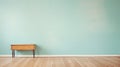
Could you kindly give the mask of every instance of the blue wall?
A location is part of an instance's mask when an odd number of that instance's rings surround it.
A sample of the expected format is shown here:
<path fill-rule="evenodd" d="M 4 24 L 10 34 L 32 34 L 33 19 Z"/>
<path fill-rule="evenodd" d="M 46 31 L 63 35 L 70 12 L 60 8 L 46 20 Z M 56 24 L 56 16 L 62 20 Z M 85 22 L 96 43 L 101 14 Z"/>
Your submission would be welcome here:
<path fill-rule="evenodd" d="M 120 4 L 119 6 L 120 0 L 0 0 L 0 55 L 7 55 L 11 54 L 10 45 L 14 43 L 35 43 L 37 46 L 36 53 L 40 55 L 80 55 L 91 54 L 89 55 L 98 54 L 120 54 Z M 31 54 L 31 52 L 25 52 L 17 51 L 17 54 Z"/>

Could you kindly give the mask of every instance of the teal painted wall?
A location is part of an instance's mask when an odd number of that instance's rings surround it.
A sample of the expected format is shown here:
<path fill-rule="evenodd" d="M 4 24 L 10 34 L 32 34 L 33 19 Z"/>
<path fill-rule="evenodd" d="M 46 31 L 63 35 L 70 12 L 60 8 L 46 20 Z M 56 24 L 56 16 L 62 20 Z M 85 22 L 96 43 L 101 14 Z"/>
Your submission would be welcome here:
<path fill-rule="evenodd" d="M 11 54 L 10 45 L 14 43 L 34 43 L 37 45 L 36 54 L 43 55 L 83 55 L 88 54 L 86 55 L 101 54 L 120 54 L 120 4 L 119 6 L 120 0 L 0 0 L 0 55 L 7 55 Z M 24 52 L 18 51 L 15 53 L 20 54 L 33 54 L 30 52 Z"/>

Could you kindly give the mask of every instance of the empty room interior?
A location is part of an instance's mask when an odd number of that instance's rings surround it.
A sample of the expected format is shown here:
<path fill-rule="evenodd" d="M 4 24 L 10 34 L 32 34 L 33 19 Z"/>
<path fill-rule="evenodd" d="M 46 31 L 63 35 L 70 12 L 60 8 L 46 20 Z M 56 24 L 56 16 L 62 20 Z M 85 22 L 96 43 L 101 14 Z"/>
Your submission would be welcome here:
<path fill-rule="evenodd" d="M 120 0 L 0 0 L 0 67 L 120 67 Z"/>

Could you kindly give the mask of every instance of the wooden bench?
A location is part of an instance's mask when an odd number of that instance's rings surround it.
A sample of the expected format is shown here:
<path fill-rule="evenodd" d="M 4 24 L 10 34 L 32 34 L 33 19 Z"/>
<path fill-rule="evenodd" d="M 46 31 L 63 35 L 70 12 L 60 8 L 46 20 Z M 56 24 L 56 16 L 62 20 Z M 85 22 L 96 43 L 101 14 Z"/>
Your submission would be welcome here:
<path fill-rule="evenodd" d="M 13 44 L 11 45 L 12 55 L 13 59 L 15 56 L 15 50 L 22 50 L 20 51 L 28 50 L 26 51 L 31 50 L 33 51 L 33 58 L 35 58 L 35 48 L 36 48 L 35 44 Z"/>

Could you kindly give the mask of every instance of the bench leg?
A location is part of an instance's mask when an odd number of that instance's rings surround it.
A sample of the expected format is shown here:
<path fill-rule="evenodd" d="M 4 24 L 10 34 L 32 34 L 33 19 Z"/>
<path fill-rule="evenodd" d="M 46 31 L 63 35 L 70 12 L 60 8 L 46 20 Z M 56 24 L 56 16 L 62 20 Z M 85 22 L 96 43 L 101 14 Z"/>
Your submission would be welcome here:
<path fill-rule="evenodd" d="M 33 58 L 35 58 L 35 50 L 33 50 Z"/>
<path fill-rule="evenodd" d="M 12 58 L 16 57 L 15 56 L 15 50 L 12 50 Z"/>

